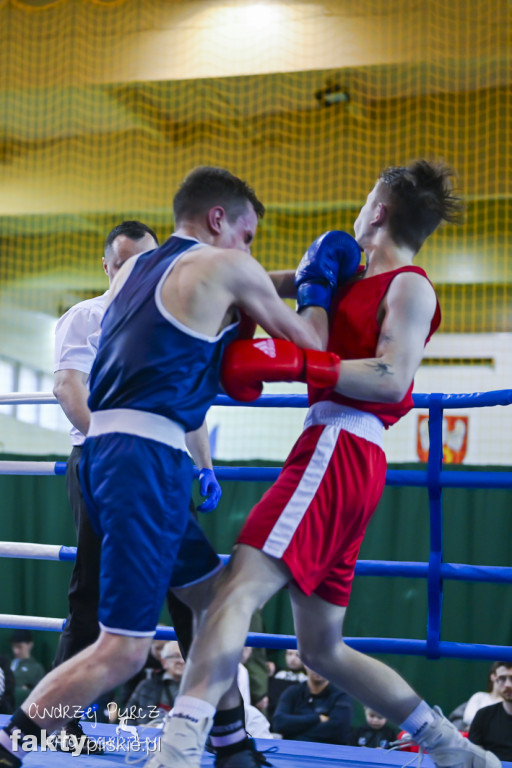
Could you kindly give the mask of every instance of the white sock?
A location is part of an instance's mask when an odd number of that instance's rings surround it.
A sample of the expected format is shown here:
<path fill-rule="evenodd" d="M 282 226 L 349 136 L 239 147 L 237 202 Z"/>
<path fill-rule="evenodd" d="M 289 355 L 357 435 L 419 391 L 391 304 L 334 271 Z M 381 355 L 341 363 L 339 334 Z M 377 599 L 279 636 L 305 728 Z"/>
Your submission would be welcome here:
<path fill-rule="evenodd" d="M 215 715 L 216 707 L 201 699 L 190 696 L 183 695 L 179 695 L 175 700 L 173 708 L 171 712 L 171 717 L 179 717 L 198 721 L 205 718 L 211 718 Z"/>
<path fill-rule="evenodd" d="M 421 701 L 419 705 L 415 708 L 403 723 L 399 725 L 399 728 L 408 732 L 414 737 L 421 730 L 426 726 L 435 721 L 435 715 L 432 709 L 425 701 Z"/>

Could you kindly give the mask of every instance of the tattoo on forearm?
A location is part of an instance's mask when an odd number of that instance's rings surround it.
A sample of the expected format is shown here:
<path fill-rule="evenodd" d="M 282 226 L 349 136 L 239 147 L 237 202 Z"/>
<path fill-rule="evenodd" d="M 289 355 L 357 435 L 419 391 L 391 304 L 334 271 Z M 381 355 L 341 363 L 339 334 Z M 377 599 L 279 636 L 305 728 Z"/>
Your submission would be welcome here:
<path fill-rule="evenodd" d="M 373 368 L 376 372 L 378 374 L 382 377 L 386 375 L 394 375 L 392 369 L 390 365 L 386 363 L 377 361 L 378 362 L 373 362 L 366 364 L 371 368 Z"/>

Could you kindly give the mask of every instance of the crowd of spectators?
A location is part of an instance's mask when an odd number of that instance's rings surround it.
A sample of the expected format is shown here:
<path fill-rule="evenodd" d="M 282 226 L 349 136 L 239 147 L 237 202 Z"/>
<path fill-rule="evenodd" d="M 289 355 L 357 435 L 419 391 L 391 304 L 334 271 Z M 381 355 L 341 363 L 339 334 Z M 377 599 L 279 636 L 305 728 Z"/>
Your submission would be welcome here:
<path fill-rule="evenodd" d="M 312 670 L 304 666 L 297 650 L 287 649 L 284 655 L 284 665 L 267 659 L 266 650 L 246 647 L 239 668 L 238 681 L 244 702 L 247 731 L 254 738 L 273 738 L 387 749 L 398 744 L 401 733 L 379 713 L 368 707 L 364 707 L 364 724 L 354 725 L 354 704 L 349 695 Z M 177 641 L 154 640 L 145 667 L 118 691 L 111 694 L 117 698 L 109 703 L 104 719 L 117 723 L 122 719 L 129 725 L 161 727 L 177 696 L 184 667 L 184 660 Z M 512 761 L 512 662 L 495 661 L 489 669 L 486 691 L 478 691 L 452 711 L 450 718 L 471 741 L 495 753 L 501 760 Z M 45 674 L 44 666 L 32 655 L 34 643 L 30 630 L 14 630 L 11 636 L 12 661 L 0 654 L 0 714 L 10 714 Z"/>

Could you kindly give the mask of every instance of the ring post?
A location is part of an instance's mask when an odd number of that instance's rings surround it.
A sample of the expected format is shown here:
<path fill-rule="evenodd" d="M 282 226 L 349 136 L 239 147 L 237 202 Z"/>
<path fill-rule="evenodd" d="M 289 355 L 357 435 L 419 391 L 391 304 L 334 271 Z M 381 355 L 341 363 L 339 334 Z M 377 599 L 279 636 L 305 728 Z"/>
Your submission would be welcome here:
<path fill-rule="evenodd" d="M 443 455 L 442 436 L 443 412 L 443 394 L 434 392 L 429 399 L 429 451 L 427 471 L 427 486 L 429 499 L 430 517 L 430 545 L 429 564 L 427 580 L 428 605 L 426 654 L 428 658 L 435 659 L 440 658 L 440 640 L 441 618 L 443 595 L 443 581 L 441 571 L 441 567 L 443 556 L 442 499 L 441 472 Z"/>

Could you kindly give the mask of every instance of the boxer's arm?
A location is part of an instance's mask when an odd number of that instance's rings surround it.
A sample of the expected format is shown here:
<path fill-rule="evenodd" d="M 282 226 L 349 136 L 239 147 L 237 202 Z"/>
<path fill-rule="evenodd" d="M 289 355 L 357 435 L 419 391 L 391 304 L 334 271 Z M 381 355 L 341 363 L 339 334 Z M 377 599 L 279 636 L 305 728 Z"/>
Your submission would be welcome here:
<path fill-rule="evenodd" d="M 201 426 L 196 430 L 187 432 L 185 436 L 186 444 L 195 464 L 200 470 L 199 478 L 200 494 L 207 499 L 196 509 L 202 512 L 209 512 L 214 510 L 217 506 L 222 494 L 222 490 L 214 474 L 211 456 L 208 431 L 206 419 Z"/>
<path fill-rule="evenodd" d="M 329 333 L 329 324 L 327 312 L 322 307 L 312 306 L 308 306 L 298 310 L 303 318 L 311 327 L 321 340 L 322 348 L 326 349 Z M 295 271 L 291 270 L 283 270 L 281 271 L 269 271 L 268 273 L 279 296 L 283 299 L 297 299 L 297 288 L 295 282 Z"/>
<path fill-rule="evenodd" d="M 297 289 L 295 283 L 295 270 L 275 270 L 267 272 L 280 298 L 285 299 L 296 299 L 297 295 Z"/>
<path fill-rule="evenodd" d="M 212 337 L 233 320 L 237 308 L 242 310 L 272 336 L 292 341 L 302 348 L 320 349 L 321 345 L 319 337 L 309 324 L 280 299 L 268 274 L 258 262 L 248 253 L 234 249 L 205 248 L 184 256 L 170 272 L 161 289 L 161 299 L 164 307 L 174 318 L 193 330 Z"/>
<path fill-rule="evenodd" d="M 239 306 L 263 328 L 270 336 L 292 341 L 301 348 L 322 349 L 319 336 L 306 320 L 296 313 L 280 299 L 268 274 L 256 260 L 247 254 L 233 251 L 225 251 L 222 263 L 222 282 L 231 295 L 233 304 Z"/>
<path fill-rule="evenodd" d="M 391 283 L 385 299 L 385 316 L 382 324 L 375 358 L 356 360 L 343 360 L 335 391 L 352 398 L 377 402 L 399 402 L 405 395 L 422 360 L 425 343 L 436 307 L 436 295 L 430 283 L 422 276 L 416 273 L 401 273 Z"/>
<path fill-rule="evenodd" d="M 206 421 L 196 430 L 185 433 L 185 439 L 188 451 L 189 451 L 196 466 L 200 469 L 204 468 L 209 469 L 213 468 L 211 457 L 208 431 Z"/>
<path fill-rule="evenodd" d="M 317 306 L 309 306 L 298 310 L 301 316 L 310 326 L 320 338 L 322 345 L 322 349 L 326 349 L 329 336 L 329 318 L 325 309 Z"/>

